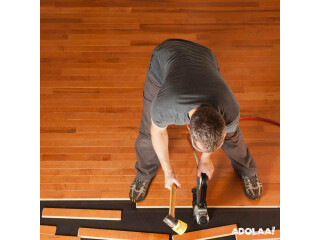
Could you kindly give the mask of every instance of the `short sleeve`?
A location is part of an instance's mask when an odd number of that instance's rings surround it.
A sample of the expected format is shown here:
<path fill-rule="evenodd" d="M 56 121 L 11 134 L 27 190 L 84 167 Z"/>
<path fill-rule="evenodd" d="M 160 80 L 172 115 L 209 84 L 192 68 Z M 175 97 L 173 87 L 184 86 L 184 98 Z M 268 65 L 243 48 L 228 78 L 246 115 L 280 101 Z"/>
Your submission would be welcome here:
<path fill-rule="evenodd" d="M 230 123 L 231 124 L 226 125 L 225 130 L 226 133 L 231 133 L 236 131 L 239 121 L 240 117 L 240 113 L 235 120 Z"/>
<path fill-rule="evenodd" d="M 150 112 L 151 118 L 155 125 L 159 127 L 160 128 L 164 128 L 168 126 L 168 124 L 164 121 L 163 120 L 161 114 L 161 109 L 158 105 L 158 103 L 155 98 L 152 102 L 150 108 Z"/>
<path fill-rule="evenodd" d="M 163 82 L 164 74 L 163 69 L 163 65 L 161 61 L 158 53 L 156 49 L 154 49 L 152 53 L 152 55 L 149 64 L 148 71 L 153 78 L 154 79 L 155 79 L 158 84 L 159 85 L 161 86 Z"/>

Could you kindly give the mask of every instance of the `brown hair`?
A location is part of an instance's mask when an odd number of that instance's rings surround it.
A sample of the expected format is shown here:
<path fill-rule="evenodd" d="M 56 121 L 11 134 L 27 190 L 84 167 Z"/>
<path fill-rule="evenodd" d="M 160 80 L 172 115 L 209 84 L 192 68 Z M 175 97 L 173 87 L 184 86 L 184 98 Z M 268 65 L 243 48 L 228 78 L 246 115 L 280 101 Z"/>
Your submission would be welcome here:
<path fill-rule="evenodd" d="M 193 140 L 199 142 L 203 145 L 205 149 L 202 149 L 206 152 L 212 152 L 216 151 L 218 147 L 222 144 L 224 136 L 225 130 L 225 122 L 222 116 L 218 111 L 211 107 L 199 107 L 193 114 L 190 120 L 190 133 Z"/>

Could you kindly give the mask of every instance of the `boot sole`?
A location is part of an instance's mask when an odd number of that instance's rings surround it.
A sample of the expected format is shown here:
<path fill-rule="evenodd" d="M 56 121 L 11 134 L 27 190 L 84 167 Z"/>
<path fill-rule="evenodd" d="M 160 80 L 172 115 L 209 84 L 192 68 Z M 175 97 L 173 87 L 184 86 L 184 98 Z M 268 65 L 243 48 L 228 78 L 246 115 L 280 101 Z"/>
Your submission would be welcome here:
<path fill-rule="evenodd" d="M 148 194 L 149 189 L 151 185 L 153 178 L 151 179 L 146 191 L 144 198 L 138 201 L 134 199 L 132 199 L 130 195 L 130 190 L 129 193 L 129 197 L 131 201 L 131 202 L 136 203 L 138 203 L 144 201 Z"/>

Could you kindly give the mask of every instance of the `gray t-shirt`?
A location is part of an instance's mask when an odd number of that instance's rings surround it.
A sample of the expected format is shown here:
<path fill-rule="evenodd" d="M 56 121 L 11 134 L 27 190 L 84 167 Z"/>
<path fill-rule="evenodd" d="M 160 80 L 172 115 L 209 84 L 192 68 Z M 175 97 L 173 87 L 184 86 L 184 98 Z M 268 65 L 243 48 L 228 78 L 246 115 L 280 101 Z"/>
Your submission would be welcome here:
<path fill-rule="evenodd" d="M 149 66 L 148 72 L 161 88 L 157 95 L 153 100 L 150 108 L 152 121 L 159 127 L 163 128 L 169 125 L 184 125 L 190 123 L 188 112 L 194 108 L 204 105 L 211 106 L 220 112 L 225 120 L 226 124 L 226 132 L 235 132 L 239 119 L 239 105 L 234 95 L 221 75 L 216 58 L 211 50 L 199 44 L 185 40 L 177 39 L 168 39 L 156 47 L 153 51 Z"/>

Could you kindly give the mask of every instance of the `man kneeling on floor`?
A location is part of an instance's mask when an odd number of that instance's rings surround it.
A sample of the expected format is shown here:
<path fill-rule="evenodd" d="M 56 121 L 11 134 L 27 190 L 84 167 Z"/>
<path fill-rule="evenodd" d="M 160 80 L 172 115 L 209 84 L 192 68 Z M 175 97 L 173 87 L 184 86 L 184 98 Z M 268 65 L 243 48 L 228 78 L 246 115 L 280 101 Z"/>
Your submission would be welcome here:
<path fill-rule="evenodd" d="M 160 44 L 153 50 L 143 88 L 143 109 L 139 132 L 135 145 L 137 160 L 135 166 L 137 174 L 130 188 L 129 194 L 131 201 L 140 202 L 146 198 L 150 183 L 157 173 L 160 161 L 165 177 L 165 187 L 169 189 L 172 184 L 182 187 L 170 165 L 169 156 L 167 126 L 172 124 L 177 125 L 185 125 L 190 124 L 190 133 L 195 149 L 203 153 L 198 166 L 198 177 L 203 172 L 211 179 L 214 169 L 210 155 L 221 147 L 228 156 L 235 171 L 242 179 L 246 196 L 251 199 L 260 199 L 262 192 L 262 185 L 257 175 L 257 168 L 254 160 L 249 151 L 238 125 L 240 114 L 239 105 L 233 93 L 222 77 L 216 58 L 211 50 L 199 44 L 185 40 L 177 39 L 168 39 Z"/>

